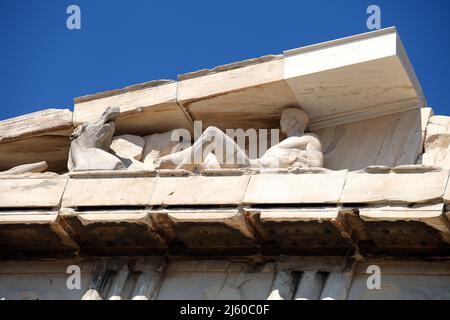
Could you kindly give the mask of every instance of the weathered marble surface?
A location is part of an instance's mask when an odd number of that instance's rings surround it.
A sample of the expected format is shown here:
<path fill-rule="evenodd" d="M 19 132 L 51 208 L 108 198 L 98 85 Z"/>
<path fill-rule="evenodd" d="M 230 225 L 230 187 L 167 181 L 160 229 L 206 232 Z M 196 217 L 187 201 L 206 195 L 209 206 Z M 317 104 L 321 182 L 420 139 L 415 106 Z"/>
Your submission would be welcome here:
<path fill-rule="evenodd" d="M 442 202 L 441 204 L 429 205 L 403 206 L 378 206 L 363 208 L 359 208 L 359 216 L 365 221 L 419 221 L 439 231 L 450 235 L 450 221 L 446 218 L 444 210 L 444 205 Z"/>
<path fill-rule="evenodd" d="M 427 127 L 427 138 L 433 135 L 440 134 L 450 134 L 450 117 L 448 116 L 438 115 L 434 115 L 430 117 Z"/>
<path fill-rule="evenodd" d="M 318 135 L 323 145 L 324 157 L 324 167 L 337 170 L 341 169 L 358 170 L 370 165 L 381 165 L 394 166 L 402 164 L 415 164 L 422 151 L 423 136 L 426 128 L 423 123 L 427 121 L 430 111 L 429 108 L 408 111 L 378 118 L 364 120 L 345 125 L 312 131 Z M 0 144 L 0 153 L 2 157 L 0 164 L 0 169 L 6 170 L 17 164 L 23 164 L 25 159 L 29 162 L 46 160 L 51 171 L 64 171 L 65 165 L 60 166 L 61 159 L 67 158 L 68 144 L 67 137 L 56 135 L 43 135 L 32 138 L 40 140 L 29 145 L 25 139 Z M 147 143 L 144 152 L 142 161 L 151 164 L 155 158 L 168 154 L 177 143 L 170 141 L 170 130 L 165 137 L 158 133 L 152 138 L 144 137 Z M 429 150 L 425 155 L 424 164 L 435 164 L 445 161 L 445 151 L 440 147 L 434 151 Z M 57 143 L 54 148 L 41 152 L 42 146 L 53 144 Z M 29 147 L 33 152 L 26 151 Z M 19 158 L 22 162 L 17 162 Z"/>
<path fill-rule="evenodd" d="M 441 171 L 418 173 L 401 173 L 373 174 L 369 174 L 361 172 L 350 172 L 347 176 L 340 200 L 341 203 L 423 203 L 430 202 L 434 200 L 438 201 L 443 199 L 447 184 L 449 173 L 447 169 Z"/>
<path fill-rule="evenodd" d="M 85 250 L 98 254 L 129 251 L 130 254 L 165 250 L 173 244 L 184 252 L 207 252 L 260 253 L 267 256 L 281 251 L 290 254 L 310 254 L 343 255 L 357 247 L 364 249 L 363 254 L 377 252 L 364 246 L 364 241 L 373 241 L 379 250 L 394 240 L 396 253 L 410 253 L 431 252 L 442 255 L 448 252 L 450 240 L 448 213 L 444 209 L 444 202 L 450 201 L 447 170 L 416 165 L 392 168 L 374 167 L 361 172 L 325 171 L 318 173 L 259 173 L 247 174 L 239 170 L 225 170 L 222 176 L 219 169 L 206 175 L 195 175 L 186 171 L 117 171 L 75 172 L 65 176 L 48 177 L 40 176 L 23 178 L 19 176 L 0 177 L 0 191 L 7 196 L 0 198 L 1 215 L 0 223 L 9 224 L 15 223 L 21 228 L 31 228 L 38 223 L 46 228 L 60 227 Z M 47 210 L 54 210 L 52 220 L 48 220 L 32 211 Z M 6 238 L 4 246 L 13 243 Z"/>
<path fill-rule="evenodd" d="M 397 111 L 404 111 L 427 106 L 426 100 L 396 29 L 394 27 L 327 42 L 290 50 L 284 51 L 284 78 L 300 104 L 312 119 L 312 129 L 347 123 L 391 113 Z"/>
<path fill-rule="evenodd" d="M 426 165 L 438 166 L 446 169 L 450 169 L 450 117 L 444 116 L 432 116 L 429 121 L 427 127 L 426 138 L 424 144 L 425 152 L 422 157 L 421 162 Z"/>
<path fill-rule="evenodd" d="M 35 163 L 43 161 L 47 162 L 50 171 L 59 172 L 67 171 L 67 158 L 70 142 L 68 138 L 73 129 L 72 120 L 72 111 L 64 109 L 47 109 L 42 111 L 37 112 L 6 120 L 0 122 L 0 171 L 7 170 L 13 167 L 29 163 Z"/>
<path fill-rule="evenodd" d="M 124 206 L 128 205 L 135 206 L 144 206 L 150 204 L 150 199 L 156 180 L 156 179 L 144 175 L 140 177 L 117 177 L 107 178 L 103 177 L 94 178 L 81 176 L 70 179 L 64 194 L 62 201 L 62 207 L 93 206 Z"/>
<path fill-rule="evenodd" d="M 72 121 L 72 112 L 67 109 L 48 109 L 32 113 L 6 120 L 0 121 L 0 143 L 30 137 L 34 137 L 42 135 L 55 135 L 68 136 L 73 128 Z"/>
<path fill-rule="evenodd" d="M 223 130 L 230 128 L 241 128 L 245 130 L 249 128 L 274 128 L 278 126 L 279 115 L 283 109 L 289 106 L 297 106 L 298 102 L 283 79 L 283 60 L 280 55 L 271 60 L 244 66 L 240 68 L 207 74 L 203 76 L 179 80 L 178 87 L 177 101 L 192 115 L 193 120 L 202 120 L 205 127 L 216 126 Z"/>
<path fill-rule="evenodd" d="M 323 146 L 324 160 L 324 167 L 333 170 L 349 169 L 349 171 L 360 170 L 373 165 L 383 165 L 391 167 L 415 163 L 422 153 L 426 127 L 431 112 L 431 108 L 423 108 L 365 120 L 338 126 L 315 130 L 313 132 L 318 135 Z"/>
<path fill-rule="evenodd" d="M 174 139 L 175 130 L 171 130 L 163 133 L 157 133 L 143 137 L 145 142 L 145 146 L 143 152 L 142 161 L 146 164 L 153 165 L 155 160 L 163 156 L 170 154 L 175 148 L 179 142 Z"/>
<path fill-rule="evenodd" d="M 286 175 L 268 174 L 252 175 L 248 186 L 245 195 L 243 202 L 247 204 L 266 204 L 321 203 L 338 203 L 347 174 L 346 169 L 341 171 L 333 172 L 322 174 L 310 174 Z"/>
<path fill-rule="evenodd" d="M 111 149 L 113 150 L 116 155 L 129 159 L 140 160 L 142 159 L 145 142 L 143 138 L 139 136 L 127 134 L 113 137 L 111 145 Z"/>
<path fill-rule="evenodd" d="M 182 206 L 197 205 L 238 205 L 242 200 L 246 191 L 247 186 L 250 176 L 223 177 L 189 176 L 191 177 L 159 177 L 156 183 L 155 189 L 152 195 L 150 205 L 163 205 L 167 206 L 174 205 Z"/>
<path fill-rule="evenodd" d="M 45 179 L 40 178 L 10 179 L 5 178 L 0 180 L 0 207 L 5 208 L 29 208 L 44 207 L 46 208 L 59 207 L 61 200 L 67 181 L 67 177 L 58 177 Z"/>
<path fill-rule="evenodd" d="M 121 115 L 117 123 L 117 130 L 118 134 L 126 134 L 147 135 L 152 133 L 163 132 L 171 129 L 182 128 L 192 129 L 192 121 L 182 108 L 177 103 L 177 83 L 170 80 L 162 80 L 158 81 L 152 81 L 119 89 L 95 94 L 74 99 L 74 124 L 80 124 L 94 120 L 98 117 L 110 106 L 116 106 L 120 108 Z"/>

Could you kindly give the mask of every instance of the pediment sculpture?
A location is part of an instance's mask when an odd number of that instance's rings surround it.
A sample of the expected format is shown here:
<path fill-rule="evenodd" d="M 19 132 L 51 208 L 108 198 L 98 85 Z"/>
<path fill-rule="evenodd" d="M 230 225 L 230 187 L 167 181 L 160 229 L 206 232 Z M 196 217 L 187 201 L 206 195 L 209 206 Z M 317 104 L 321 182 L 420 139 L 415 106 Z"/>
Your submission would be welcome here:
<path fill-rule="evenodd" d="M 284 140 L 270 147 L 259 157 L 250 154 L 231 137 L 217 127 L 210 126 L 192 143 L 187 144 L 180 142 L 178 129 L 142 137 L 126 135 L 113 138 L 115 130 L 115 122 L 119 114 L 119 108 L 108 108 L 97 121 L 79 126 L 71 136 L 71 144 L 68 165 L 69 171 L 140 169 L 184 169 L 188 170 L 201 169 L 240 168 L 269 168 L 273 169 L 282 168 L 300 168 L 323 167 L 323 156 L 321 143 L 317 136 L 311 133 L 306 133 L 309 122 L 309 116 L 300 108 L 288 108 L 283 110 L 280 121 L 281 132 L 286 136 Z"/>
<path fill-rule="evenodd" d="M 215 144 L 223 147 L 223 152 L 227 154 L 232 153 L 227 159 L 231 158 L 236 167 L 265 168 L 298 168 L 323 167 L 323 156 L 321 143 L 316 135 L 305 132 L 309 123 L 309 117 L 304 111 L 298 108 L 287 108 L 282 113 L 280 121 L 280 126 L 282 133 L 286 135 L 286 139 L 271 147 L 259 158 L 250 158 L 245 151 L 236 142 L 220 129 L 212 126 L 207 128 L 197 140 L 189 147 L 183 150 L 156 159 L 155 163 L 157 168 L 163 167 L 167 168 L 186 169 L 190 164 L 195 163 L 194 158 L 200 159 L 200 164 L 205 168 L 220 168 L 223 162 L 217 159 Z"/>
<path fill-rule="evenodd" d="M 68 161 L 68 167 L 69 171 L 107 170 L 116 170 L 125 169 L 125 166 L 119 158 L 112 154 L 110 148 L 115 130 L 115 122 L 120 112 L 119 108 L 108 108 L 97 121 L 78 126 L 71 136 L 71 142 Z"/>

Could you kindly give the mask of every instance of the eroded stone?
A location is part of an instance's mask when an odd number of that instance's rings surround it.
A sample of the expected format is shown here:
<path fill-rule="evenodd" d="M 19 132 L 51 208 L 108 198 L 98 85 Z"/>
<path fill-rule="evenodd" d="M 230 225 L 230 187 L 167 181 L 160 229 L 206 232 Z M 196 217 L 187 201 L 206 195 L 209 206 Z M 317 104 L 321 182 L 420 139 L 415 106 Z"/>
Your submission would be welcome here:
<path fill-rule="evenodd" d="M 115 177 L 99 177 L 94 179 L 90 178 L 74 177 L 69 180 L 62 202 L 62 207 L 98 206 L 143 206 L 148 205 L 152 193 L 156 178 L 144 177 L 121 177 L 116 175 Z"/>
<path fill-rule="evenodd" d="M 59 206 L 67 181 L 67 178 L 57 177 L 59 178 L 43 178 L 9 179 L 0 179 L 0 207 L 7 208 L 30 208 L 43 207 L 50 208 Z"/>
<path fill-rule="evenodd" d="M 268 174 L 252 175 L 243 201 L 246 204 L 291 204 L 338 203 L 344 184 L 347 173 L 345 170 L 321 174 L 310 174 L 286 175 Z"/>
<path fill-rule="evenodd" d="M 405 173 L 373 174 L 353 172 L 348 173 L 344 187 L 340 199 L 340 203 L 424 203 L 439 200 L 443 198 L 448 178 L 448 170 L 419 173 Z"/>
<path fill-rule="evenodd" d="M 189 177 L 159 177 L 156 184 L 150 203 L 152 205 L 174 206 L 179 205 L 187 206 L 188 205 L 236 205 L 240 204 L 244 196 L 250 176 L 226 177 L 191 176 Z"/>
<path fill-rule="evenodd" d="M 129 159 L 133 159 L 138 161 L 142 159 L 143 151 L 145 145 L 145 141 L 142 137 L 134 135 L 127 134 L 125 135 L 117 136 L 112 138 L 111 148 L 116 155 Z"/>

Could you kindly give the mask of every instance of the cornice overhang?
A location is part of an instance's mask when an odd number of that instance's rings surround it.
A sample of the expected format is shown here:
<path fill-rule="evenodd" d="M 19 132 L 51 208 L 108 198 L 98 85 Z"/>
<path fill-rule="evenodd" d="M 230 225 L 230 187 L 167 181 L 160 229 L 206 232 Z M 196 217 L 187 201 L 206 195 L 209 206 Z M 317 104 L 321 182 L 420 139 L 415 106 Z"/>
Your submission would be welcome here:
<path fill-rule="evenodd" d="M 353 254 L 386 256 L 407 255 L 446 256 L 450 251 L 450 223 L 447 205 L 450 201 L 449 171 L 428 166 L 402 166 L 394 168 L 371 167 L 359 172 L 335 171 L 320 169 L 305 171 L 250 172 L 237 170 L 207 171 L 197 175 L 180 171 L 171 173 L 150 171 L 114 171 L 80 172 L 62 176 L 34 174 L 26 176 L 0 177 L 0 239 L 2 256 L 12 256 L 22 253 L 38 256 L 66 253 L 88 255 L 115 255 L 170 254 L 271 256 L 280 254 L 299 255 L 345 256 Z"/>
<path fill-rule="evenodd" d="M 152 82 L 148 85 L 144 84 L 92 95 L 75 99 L 74 122 L 79 123 L 93 120 L 109 106 L 119 106 L 124 114 L 117 130 L 141 134 L 158 132 L 178 127 L 192 129 L 192 120 L 203 121 L 205 126 L 214 125 L 222 129 L 235 128 L 277 128 L 281 110 L 290 106 L 300 106 L 311 116 L 311 129 L 317 129 L 352 122 L 427 106 L 425 97 L 396 29 L 394 27 L 286 51 L 279 55 L 271 55 L 180 75 L 177 82 Z"/>

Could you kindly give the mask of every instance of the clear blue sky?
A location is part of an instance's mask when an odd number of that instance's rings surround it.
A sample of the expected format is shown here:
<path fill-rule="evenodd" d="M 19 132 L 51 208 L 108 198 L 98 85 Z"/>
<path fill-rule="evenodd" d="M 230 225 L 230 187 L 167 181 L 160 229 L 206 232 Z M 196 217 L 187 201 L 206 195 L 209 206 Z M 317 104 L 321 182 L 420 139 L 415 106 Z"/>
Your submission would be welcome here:
<path fill-rule="evenodd" d="M 399 0 L 377 1 L 339 0 L 290 1 L 210 0 L 157 1 L 147 0 L 110 1 L 104 0 L 0 0 L 0 120 L 47 108 L 73 108 L 73 97 L 122 87 L 155 79 L 175 79 L 178 74 L 272 53 L 276 54 L 288 49 L 360 33 L 366 32 L 367 5 L 378 4 L 382 11 L 382 27 L 397 26 L 410 58 L 429 102 L 436 114 L 450 114 L 450 0 Z M 66 8 L 71 4 L 77 4 L 81 9 L 81 30 L 70 31 L 66 27 Z"/>

